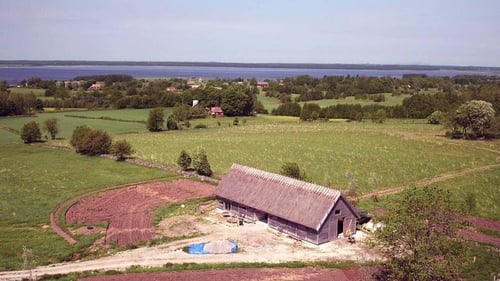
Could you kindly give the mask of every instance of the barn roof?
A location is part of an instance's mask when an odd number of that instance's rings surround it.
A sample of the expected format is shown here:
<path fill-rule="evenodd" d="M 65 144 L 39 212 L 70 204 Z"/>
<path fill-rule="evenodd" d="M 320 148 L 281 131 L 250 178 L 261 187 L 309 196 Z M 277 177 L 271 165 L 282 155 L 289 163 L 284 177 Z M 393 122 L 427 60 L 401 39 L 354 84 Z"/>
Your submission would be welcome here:
<path fill-rule="evenodd" d="M 230 170 L 222 179 L 219 185 L 215 191 L 215 195 L 265 212 L 272 215 L 291 221 L 316 230 L 319 230 L 321 226 L 334 206 L 341 196 L 340 191 L 311 183 L 302 181 L 284 176 L 237 164 L 233 164 Z"/>

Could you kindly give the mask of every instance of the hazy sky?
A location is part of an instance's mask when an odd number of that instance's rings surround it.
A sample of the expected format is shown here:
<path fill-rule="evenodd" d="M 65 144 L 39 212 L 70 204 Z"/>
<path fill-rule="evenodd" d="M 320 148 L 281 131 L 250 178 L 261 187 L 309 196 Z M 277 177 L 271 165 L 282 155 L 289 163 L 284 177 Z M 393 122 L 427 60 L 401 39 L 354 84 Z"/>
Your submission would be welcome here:
<path fill-rule="evenodd" d="M 140 0 L 92 0 L 78 1 L 56 0 L 0 0 L 0 59 L 79 60 L 123 60 L 178 61 L 340 63 L 466 65 L 500 66 L 500 0 L 418 0 L 408 1 L 374 0 L 339 1 L 313 0 L 261 0 L 257 1 L 223 0 L 200 1 L 192 0 Z"/>

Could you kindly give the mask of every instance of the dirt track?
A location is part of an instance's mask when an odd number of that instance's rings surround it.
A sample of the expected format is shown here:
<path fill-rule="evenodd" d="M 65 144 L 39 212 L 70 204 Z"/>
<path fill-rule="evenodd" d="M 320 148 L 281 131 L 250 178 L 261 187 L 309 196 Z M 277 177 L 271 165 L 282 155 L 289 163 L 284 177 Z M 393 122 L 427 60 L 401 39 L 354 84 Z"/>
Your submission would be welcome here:
<path fill-rule="evenodd" d="M 153 281 L 194 280 L 192 281 L 203 280 L 232 281 L 234 280 L 245 281 L 261 281 L 284 280 L 299 280 L 322 281 L 349 281 L 364 280 L 365 275 L 369 275 L 371 272 L 363 272 L 362 270 L 352 269 L 343 270 L 337 269 L 309 268 L 303 268 L 299 269 L 237 269 L 215 270 L 192 271 L 174 272 L 169 272 L 149 274 L 128 274 L 96 277 L 81 279 L 85 281 L 109 281 L 113 280 L 120 281 L 140 280 L 145 281 Z"/>
<path fill-rule="evenodd" d="M 397 187 L 389 188 L 379 191 L 366 194 L 358 197 L 360 199 L 368 199 L 374 196 L 382 196 L 400 193 L 405 189 L 413 185 L 417 187 L 421 187 L 425 186 L 439 182 L 447 181 L 455 178 L 464 176 L 470 174 L 484 171 L 499 167 L 500 167 L 500 163 L 494 163 L 496 164 L 491 164 L 483 166 L 465 169 L 442 174 L 431 178 L 427 178 L 416 182 L 412 184 L 408 184 Z"/>
<path fill-rule="evenodd" d="M 52 275 L 95 270 L 123 270 L 133 265 L 148 266 L 162 266 L 167 263 L 230 263 L 249 262 L 278 263 L 292 261 L 348 260 L 361 261 L 379 260 L 379 255 L 363 243 L 364 236 L 360 233 L 356 234 L 358 243 L 350 245 L 345 239 L 340 239 L 318 246 L 298 242 L 284 235 L 268 229 L 267 225 L 262 223 L 252 224 L 246 224 L 242 226 L 231 226 L 214 222 L 206 222 L 199 226 L 203 232 L 211 232 L 204 236 L 182 241 L 178 241 L 153 247 L 147 247 L 121 252 L 115 255 L 87 261 L 80 261 L 57 264 L 37 268 L 33 273 L 39 277 L 46 274 Z M 234 238 L 239 244 L 242 250 L 235 254 L 222 254 L 192 255 L 184 252 L 180 249 L 189 244 L 223 239 Z M 14 271 L 12 272 L 0 272 L 0 280 L 18 280 L 28 277 L 29 273 L 25 271 Z"/>

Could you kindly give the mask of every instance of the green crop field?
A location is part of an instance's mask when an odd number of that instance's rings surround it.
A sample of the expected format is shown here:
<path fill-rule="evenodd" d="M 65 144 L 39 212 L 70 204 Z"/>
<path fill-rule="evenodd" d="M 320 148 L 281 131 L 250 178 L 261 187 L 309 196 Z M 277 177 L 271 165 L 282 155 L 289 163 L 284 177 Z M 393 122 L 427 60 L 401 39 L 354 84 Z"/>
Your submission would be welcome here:
<path fill-rule="evenodd" d="M 101 158 L 81 156 L 75 153 L 21 144 L 19 136 L 0 129 L 0 187 L 0 246 L 0 270 L 7 270 L 20 269 L 22 262 L 21 254 L 23 245 L 32 248 L 38 265 L 61 261 L 70 257 L 79 245 L 72 246 L 52 231 L 49 226 L 50 222 L 49 214 L 57 205 L 74 196 L 116 185 L 159 178 L 173 177 L 173 175 L 157 170 L 145 168 Z"/>

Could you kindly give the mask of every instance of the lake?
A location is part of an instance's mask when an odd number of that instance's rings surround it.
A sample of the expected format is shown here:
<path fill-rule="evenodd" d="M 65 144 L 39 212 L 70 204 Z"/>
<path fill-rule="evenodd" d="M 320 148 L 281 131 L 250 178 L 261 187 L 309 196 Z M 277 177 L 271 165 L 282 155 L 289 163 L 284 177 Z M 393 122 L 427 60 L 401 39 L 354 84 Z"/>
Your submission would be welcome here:
<path fill-rule="evenodd" d="M 431 76 L 453 76 L 465 74 L 496 75 L 500 74 L 490 71 L 468 71 L 443 69 L 437 70 L 389 70 L 367 69 L 330 69 L 296 68 L 234 67 L 179 66 L 138 66 L 116 65 L 111 66 L 95 65 L 85 65 L 81 66 L 69 65 L 60 65 L 56 66 L 18 66 L 0 67 L 0 81 L 6 81 L 10 84 L 17 84 L 19 81 L 33 77 L 39 77 L 45 80 L 70 80 L 77 76 L 97 75 L 108 74 L 127 74 L 137 78 L 153 78 L 166 77 L 187 78 L 191 77 L 204 78 L 231 78 L 229 79 L 241 78 L 248 79 L 254 77 L 259 80 L 268 79 L 275 79 L 289 77 L 294 77 L 300 75 L 308 75 L 319 78 L 326 76 L 372 76 L 381 77 L 385 76 L 396 77 L 400 77 L 405 74 L 415 73 L 424 74 Z"/>

